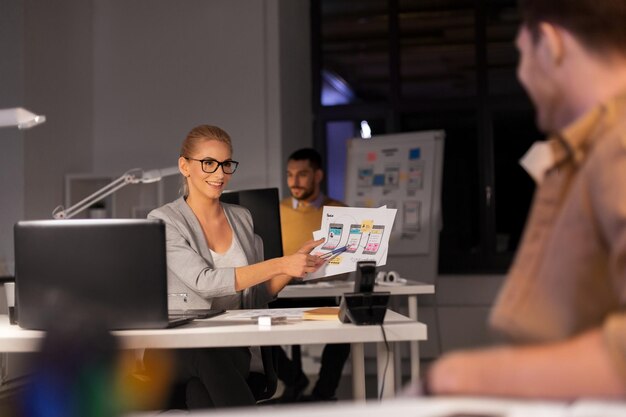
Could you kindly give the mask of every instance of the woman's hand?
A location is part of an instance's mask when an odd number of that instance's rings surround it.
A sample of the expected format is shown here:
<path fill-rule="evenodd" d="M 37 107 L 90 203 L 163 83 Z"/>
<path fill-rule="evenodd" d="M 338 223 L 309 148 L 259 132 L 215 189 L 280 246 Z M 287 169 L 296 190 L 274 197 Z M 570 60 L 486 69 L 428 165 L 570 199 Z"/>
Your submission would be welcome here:
<path fill-rule="evenodd" d="M 302 247 L 293 255 L 283 257 L 283 273 L 293 277 L 304 277 L 308 273 L 316 272 L 324 263 L 324 259 L 322 259 L 318 256 L 309 254 L 313 249 L 324 241 L 324 239 L 315 240 L 311 240 L 304 243 Z"/>
<path fill-rule="evenodd" d="M 325 238 L 322 238 L 318 240 L 312 240 L 306 241 L 303 245 L 296 253 L 308 254 L 317 246 L 324 242 Z"/>

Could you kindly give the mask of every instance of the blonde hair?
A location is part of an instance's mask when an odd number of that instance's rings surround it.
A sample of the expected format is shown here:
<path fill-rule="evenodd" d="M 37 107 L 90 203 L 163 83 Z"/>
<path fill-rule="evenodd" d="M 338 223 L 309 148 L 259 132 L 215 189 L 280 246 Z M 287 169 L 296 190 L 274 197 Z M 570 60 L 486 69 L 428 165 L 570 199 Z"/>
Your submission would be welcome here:
<path fill-rule="evenodd" d="M 180 157 L 189 157 L 193 154 L 199 143 L 207 141 L 214 140 L 224 143 L 228 146 L 231 153 L 231 155 L 233 151 L 231 139 L 228 133 L 219 127 L 210 125 L 200 125 L 195 127 L 188 133 L 181 146 L 180 153 Z M 182 192 L 183 196 L 187 196 L 189 191 L 186 177 L 182 176 Z"/>
<path fill-rule="evenodd" d="M 187 135 L 181 146 L 180 156 L 185 157 L 190 157 L 199 143 L 211 140 L 216 140 L 227 144 L 231 153 L 233 152 L 231 139 L 228 133 L 219 127 L 210 125 L 200 125 L 193 128 Z"/>

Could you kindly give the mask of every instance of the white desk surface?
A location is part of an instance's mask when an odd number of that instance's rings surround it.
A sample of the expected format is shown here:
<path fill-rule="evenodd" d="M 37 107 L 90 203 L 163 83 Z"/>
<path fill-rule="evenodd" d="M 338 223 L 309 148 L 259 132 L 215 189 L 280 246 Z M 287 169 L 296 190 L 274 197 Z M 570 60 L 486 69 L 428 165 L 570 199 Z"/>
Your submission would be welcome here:
<path fill-rule="evenodd" d="M 170 329 L 130 330 L 114 331 L 122 347 L 127 349 L 160 348 L 168 349 L 185 348 L 253 346 L 308 344 L 351 343 L 353 393 L 354 399 L 365 400 L 364 343 L 377 343 L 377 362 L 379 389 L 386 398 L 395 394 L 395 377 L 394 366 L 386 372 L 388 360 L 393 362 L 394 352 L 394 342 L 425 340 L 427 336 L 427 326 L 387 309 L 384 324 L 385 333 L 389 349 L 385 347 L 383 333 L 379 325 L 360 326 L 342 323 L 338 320 L 325 321 L 294 320 L 272 325 L 270 330 L 261 328 L 254 319 L 241 319 L 240 314 L 246 310 L 234 310 L 212 318 L 195 321 L 186 325 Z M 0 352 L 29 352 L 38 350 L 40 343 L 45 335 L 44 331 L 25 330 L 16 325 L 9 325 L 8 315 L 0 315 Z"/>
<path fill-rule="evenodd" d="M 354 281 L 321 281 L 319 282 L 302 284 L 300 285 L 288 285 L 278 293 L 278 298 L 307 298 L 330 297 L 340 296 L 346 292 L 352 292 L 354 288 Z M 431 294 L 435 294 L 435 285 L 417 281 L 407 280 L 406 284 L 376 284 L 374 288 L 374 292 L 387 291 L 394 295 L 410 295 Z"/>
<path fill-rule="evenodd" d="M 270 331 L 260 329 L 255 320 L 230 317 L 242 311 L 238 310 L 208 319 L 198 320 L 180 327 L 169 329 L 139 330 L 126 330 L 113 332 L 120 340 L 123 347 L 128 349 L 145 348 L 182 348 L 280 345 L 299 344 L 353 343 L 383 342 L 383 335 L 379 326 L 360 326 L 333 321 L 291 320 L 283 324 L 273 324 Z M 10 325 L 6 315 L 0 315 L 0 352 L 23 352 L 36 351 L 44 335 L 43 331 L 25 330 L 15 325 Z M 388 342 L 418 340 L 425 340 L 427 336 L 426 326 L 388 309 L 385 319 L 385 331 Z"/>
<path fill-rule="evenodd" d="M 383 416 L 406 417 L 569 417 L 622 417 L 626 415 L 626 402 L 605 402 L 582 400 L 570 403 L 539 401 L 506 400 L 490 398 L 449 397 L 397 399 L 380 402 L 356 403 L 310 403 L 298 405 L 268 406 L 254 408 L 226 409 L 186 413 L 168 412 L 167 416 L 212 417 L 247 417 L 253 415 L 257 417 L 289 417 L 295 415 L 302 417 L 379 417 Z M 143 417 L 154 414 L 139 413 L 127 417 Z"/>

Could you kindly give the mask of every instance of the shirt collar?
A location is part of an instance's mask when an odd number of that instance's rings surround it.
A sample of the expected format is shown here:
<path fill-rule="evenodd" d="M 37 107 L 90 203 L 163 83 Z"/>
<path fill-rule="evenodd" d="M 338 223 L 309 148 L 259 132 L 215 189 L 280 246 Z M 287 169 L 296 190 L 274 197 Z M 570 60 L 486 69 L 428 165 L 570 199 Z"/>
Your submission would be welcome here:
<path fill-rule="evenodd" d="M 550 161 L 544 168 L 538 170 L 542 172 L 533 173 L 522 163 L 529 173 L 540 183 L 543 178 L 543 174 L 548 170 L 570 160 L 576 165 L 582 164 L 593 142 L 603 131 L 612 126 L 619 120 L 619 116 L 626 111 L 626 92 L 604 103 L 595 107 L 558 132 L 550 136 L 545 143 L 542 153 L 548 152 Z"/>
<path fill-rule="evenodd" d="M 317 209 L 321 208 L 325 199 L 325 195 L 324 194 L 320 192 L 315 200 L 306 203 L 301 206 L 311 206 Z M 299 200 L 296 199 L 292 197 L 292 208 L 296 209 L 301 205 Z"/>
<path fill-rule="evenodd" d="M 580 164 L 583 161 L 595 132 L 601 124 L 603 113 L 603 106 L 597 106 L 587 113 L 559 132 L 553 135 L 548 139 L 554 154 L 554 161 L 556 166 L 571 158 L 576 165 Z"/>
<path fill-rule="evenodd" d="M 553 137 L 560 145 L 556 151 L 555 158 L 557 164 L 571 157 L 575 164 L 579 164 L 584 160 L 594 141 L 601 136 L 603 132 L 612 127 L 617 123 L 626 110 L 626 92 L 625 92 L 595 107 L 582 116 Z"/>

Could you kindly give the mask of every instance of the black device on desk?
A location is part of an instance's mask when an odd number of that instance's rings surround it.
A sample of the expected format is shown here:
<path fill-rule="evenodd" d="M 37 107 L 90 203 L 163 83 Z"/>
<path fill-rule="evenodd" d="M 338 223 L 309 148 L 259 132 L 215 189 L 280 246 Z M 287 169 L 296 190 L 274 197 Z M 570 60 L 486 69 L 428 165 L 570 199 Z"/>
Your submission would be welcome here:
<path fill-rule="evenodd" d="M 390 292 L 373 292 L 376 275 L 376 263 L 373 261 L 361 261 L 357 263 L 357 273 L 354 292 L 350 293 L 344 293 L 340 306 L 339 319 L 345 323 L 351 322 L 358 325 L 381 324 L 383 323 L 390 295 Z"/>
<path fill-rule="evenodd" d="M 167 294 L 167 276 L 165 238 L 165 224 L 159 220 L 119 219 L 45 220 L 19 222 L 14 226 L 15 255 L 16 304 L 18 309 L 18 324 L 25 329 L 45 329 L 52 320 L 62 320 L 72 315 L 88 316 L 112 329 L 164 328 L 186 323 L 193 320 L 192 316 L 170 319 L 168 315 Z"/>

